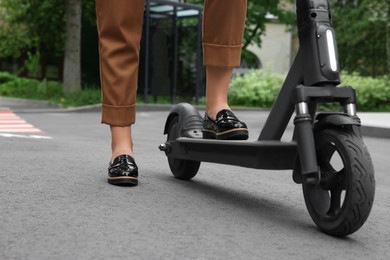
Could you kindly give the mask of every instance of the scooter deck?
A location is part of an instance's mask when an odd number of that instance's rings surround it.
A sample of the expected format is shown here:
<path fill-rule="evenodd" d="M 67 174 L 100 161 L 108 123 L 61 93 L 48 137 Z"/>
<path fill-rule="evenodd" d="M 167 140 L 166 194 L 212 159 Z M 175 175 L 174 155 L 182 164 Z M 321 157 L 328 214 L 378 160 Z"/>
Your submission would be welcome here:
<path fill-rule="evenodd" d="M 259 169 L 265 169 L 282 170 L 293 169 L 297 155 L 297 145 L 295 141 L 288 142 L 278 141 L 240 141 L 218 140 L 203 139 L 182 137 L 173 141 L 169 141 L 165 144 L 169 145 L 169 149 L 166 153 L 168 157 L 179 159 L 226 164 Z"/>

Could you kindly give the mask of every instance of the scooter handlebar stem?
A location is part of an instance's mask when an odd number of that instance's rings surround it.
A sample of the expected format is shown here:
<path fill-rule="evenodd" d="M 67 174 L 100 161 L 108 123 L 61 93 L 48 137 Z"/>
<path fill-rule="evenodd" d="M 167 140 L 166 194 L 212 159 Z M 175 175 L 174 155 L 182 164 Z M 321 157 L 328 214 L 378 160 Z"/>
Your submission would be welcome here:
<path fill-rule="evenodd" d="M 303 72 L 304 84 L 308 86 L 338 85 L 340 82 L 337 46 L 335 33 L 332 27 L 332 19 L 328 0 L 297 0 L 297 18 L 298 32 L 301 52 L 304 57 Z"/>
<path fill-rule="evenodd" d="M 317 18 L 318 15 L 322 16 L 320 17 L 322 21 L 328 21 L 331 25 L 331 18 L 328 14 L 330 13 L 330 6 L 328 0 L 297 0 L 296 4 L 297 10 L 297 11 L 298 30 L 300 30 L 312 22 L 312 18 Z"/>

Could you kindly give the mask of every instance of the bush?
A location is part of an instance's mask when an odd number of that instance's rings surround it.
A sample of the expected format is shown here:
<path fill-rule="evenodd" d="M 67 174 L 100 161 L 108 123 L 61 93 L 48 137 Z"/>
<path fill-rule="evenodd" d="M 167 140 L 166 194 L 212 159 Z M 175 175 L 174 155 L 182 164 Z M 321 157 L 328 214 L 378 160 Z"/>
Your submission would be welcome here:
<path fill-rule="evenodd" d="M 101 103 L 101 96 L 100 89 L 91 87 L 85 88 L 79 93 L 74 93 L 66 95 L 62 93 L 62 84 L 54 81 L 40 81 L 32 79 L 22 78 L 16 76 L 5 72 L 0 72 L 0 96 L 45 100 L 65 107 L 74 106 L 78 106 Z M 274 101 L 284 81 L 284 76 L 272 73 L 266 70 L 256 70 L 241 76 L 237 76 L 231 83 L 229 90 L 229 104 L 232 106 L 244 106 L 251 107 L 268 108 L 272 107 Z M 357 74 L 350 74 L 342 73 L 341 77 L 343 86 L 351 86 L 356 89 L 358 102 L 357 107 L 359 111 L 390 111 L 390 78 L 387 76 L 376 78 L 368 77 L 364 77 Z M 339 106 L 328 105 L 320 107 L 326 109 L 339 109 Z M 166 98 L 165 102 L 159 97 L 158 103 L 167 103 L 170 99 Z"/>
<path fill-rule="evenodd" d="M 101 103 L 101 94 L 100 89 L 92 88 L 87 88 L 85 89 L 84 89 L 80 92 L 72 93 L 65 95 L 60 95 L 55 97 L 51 99 L 51 101 L 64 107 L 75 107 L 87 105 L 97 104 Z"/>
<path fill-rule="evenodd" d="M 17 78 L 16 76 L 11 74 L 7 72 L 0 72 L 0 84 L 2 84 L 15 79 L 16 78 Z"/>
<path fill-rule="evenodd" d="M 33 79 L 23 78 L 4 72 L 0 72 L 0 96 L 23 98 L 30 99 L 45 100 L 64 107 L 74 106 L 78 106 L 101 103 L 101 96 L 100 89 L 92 88 L 90 87 L 85 89 L 79 93 L 73 93 L 65 95 L 62 90 L 63 88 L 61 83 L 53 81 L 40 81 Z"/>
<path fill-rule="evenodd" d="M 246 106 L 264 108 L 269 108 L 271 107 L 284 81 L 284 77 L 264 70 L 256 70 L 242 76 L 239 76 L 232 81 L 229 91 L 229 105 Z M 376 78 L 368 77 L 364 77 L 357 74 L 348 74 L 343 72 L 341 75 L 342 82 L 342 86 L 351 86 L 356 90 L 357 96 L 357 107 L 359 111 L 390 111 L 390 78 L 386 76 Z M 330 108 L 334 108 L 336 106 L 324 106 Z"/>
<path fill-rule="evenodd" d="M 284 76 L 275 74 L 265 70 L 256 70 L 252 71 L 245 75 L 236 77 L 231 83 L 229 90 L 229 105 L 256 107 L 267 108 L 271 107 L 284 81 Z"/>
<path fill-rule="evenodd" d="M 357 107 L 359 111 L 390 111 L 390 78 L 385 76 L 376 78 L 359 76 L 358 74 L 349 74 L 343 73 L 341 77 L 343 86 L 352 86 L 356 90 L 357 98 Z"/>
<path fill-rule="evenodd" d="M 42 99 L 46 100 L 59 95 L 62 91 L 62 87 L 60 83 L 51 81 L 40 81 L 32 79 L 23 78 L 17 77 L 8 73 L 1 72 L 0 77 L 0 95 L 4 96 L 35 99 Z"/>

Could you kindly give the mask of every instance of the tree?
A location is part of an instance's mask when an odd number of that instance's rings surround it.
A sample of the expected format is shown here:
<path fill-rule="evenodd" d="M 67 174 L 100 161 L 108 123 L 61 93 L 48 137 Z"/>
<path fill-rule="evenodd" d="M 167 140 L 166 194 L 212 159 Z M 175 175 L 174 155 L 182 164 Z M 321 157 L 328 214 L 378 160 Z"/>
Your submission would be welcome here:
<path fill-rule="evenodd" d="M 66 30 L 65 57 L 64 60 L 64 92 L 67 93 L 79 91 L 81 90 L 81 53 L 80 55 L 81 49 L 81 0 L 67 0 L 66 13 L 67 17 Z"/>
<path fill-rule="evenodd" d="M 4 59 L 9 58 L 18 58 L 21 56 L 29 57 L 22 54 L 26 52 L 32 55 L 39 55 L 41 66 L 41 78 L 46 78 L 47 59 L 55 57 L 59 61 L 58 64 L 61 69 L 63 61 L 64 72 L 64 91 L 69 92 L 81 90 L 80 73 L 81 9 L 81 1 L 87 12 L 86 16 L 94 24 L 94 1 L 84 0 L 0 0 L 0 11 L 1 15 L 0 24 L 0 58 Z"/>
<path fill-rule="evenodd" d="M 18 12 L 24 12 L 25 6 L 20 6 L 17 1 L 4 1 L 4 0 L 0 2 L 0 18 L 1 16 L 0 25 L 0 58 L 18 58 L 20 55 L 20 50 L 26 49 L 33 45 L 31 37 L 25 37 L 28 33 L 28 29 L 26 25 L 19 23 L 15 23 L 19 16 Z"/>
<path fill-rule="evenodd" d="M 2 13 L 1 20 L 3 26 L 0 27 L 0 58 L 7 58 L 12 57 L 16 58 L 25 52 L 38 53 L 41 59 L 41 78 L 45 77 L 48 54 L 60 59 L 64 49 L 63 43 L 64 43 L 64 0 L 0 0 L 0 9 Z"/>
<path fill-rule="evenodd" d="M 390 26 L 389 5 L 387 0 L 331 0 L 332 6 L 334 26 L 336 31 L 338 44 L 340 65 L 349 72 L 358 72 L 363 75 L 373 76 L 390 75 L 389 26 Z"/>

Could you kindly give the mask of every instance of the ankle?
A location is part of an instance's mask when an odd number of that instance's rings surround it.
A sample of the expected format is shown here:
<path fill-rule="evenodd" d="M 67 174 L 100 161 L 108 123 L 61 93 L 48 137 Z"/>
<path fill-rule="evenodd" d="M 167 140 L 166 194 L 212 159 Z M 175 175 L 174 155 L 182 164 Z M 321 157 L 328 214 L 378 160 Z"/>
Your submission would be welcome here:
<path fill-rule="evenodd" d="M 219 112 L 224 109 L 226 109 L 231 110 L 229 106 L 227 105 L 221 105 L 223 106 L 209 107 L 209 109 L 206 105 L 206 113 L 211 119 L 215 120 L 218 113 Z"/>
<path fill-rule="evenodd" d="M 115 159 L 117 157 L 124 154 L 129 155 L 132 157 L 133 157 L 133 153 L 132 149 L 117 149 L 112 151 L 111 161 Z"/>
<path fill-rule="evenodd" d="M 113 159 L 120 155 L 125 154 L 132 156 L 133 156 L 133 145 L 131 133 L 131 128 L 130 126 L 122 127 L 111 126 L 111 130 L 112 140 L 111 144 L 112 154 L 112 159 Z"/>

